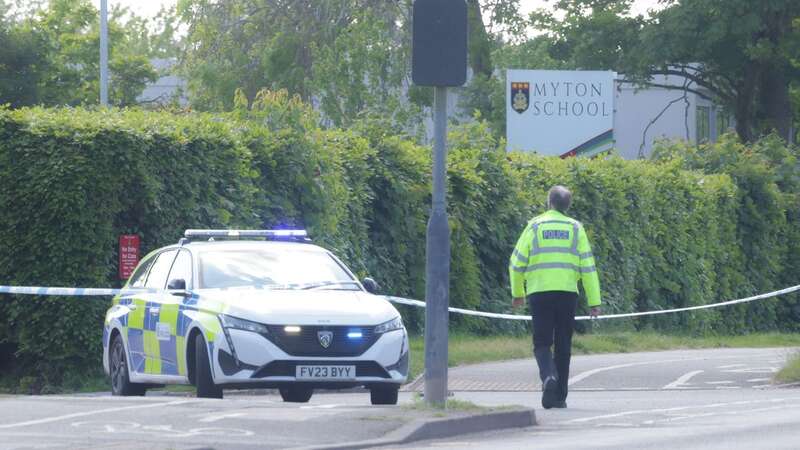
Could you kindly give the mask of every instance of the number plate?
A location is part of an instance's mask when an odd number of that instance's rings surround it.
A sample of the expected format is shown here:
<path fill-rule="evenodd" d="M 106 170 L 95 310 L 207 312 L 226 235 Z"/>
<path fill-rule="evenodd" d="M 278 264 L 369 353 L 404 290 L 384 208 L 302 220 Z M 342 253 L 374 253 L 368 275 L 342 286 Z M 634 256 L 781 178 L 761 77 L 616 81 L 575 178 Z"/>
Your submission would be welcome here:
<path fill-rule="evenodd" d="M 317 365 L 298 365 L 296 368 L 296 379 L 313 380 L 351 380 L 356 378 L 356 370 L 355 366 Z"/>

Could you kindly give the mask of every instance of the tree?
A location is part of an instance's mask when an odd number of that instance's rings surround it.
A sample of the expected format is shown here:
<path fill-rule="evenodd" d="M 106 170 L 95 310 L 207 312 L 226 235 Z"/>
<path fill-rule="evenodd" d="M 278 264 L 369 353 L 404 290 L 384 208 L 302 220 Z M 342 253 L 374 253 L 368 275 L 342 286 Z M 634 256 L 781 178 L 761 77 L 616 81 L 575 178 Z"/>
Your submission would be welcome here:
<path fill-rule="evenodd" d="M 34 32 L 16 27 L 12 23 L 3 20 L 0 14 L 0 104 L 8 103 L 12 107 L 17 107 L 35 104 L 39 97 L 40 85 L 43 74 L 47 67 L 47 62 L 44 57 L 43 39 Z"/>
<path fill-rule="evenodd" d="M 0 101 L 16 106 L 36 104 L 53 105 L 86 105 L 99 103 L 99 13 L 89 0 L 51 0 L 44 6 L 34 3 L 0 24 L 0 78 L 10 80 L 0 86 Z M 121 21 L 126 10 L 113 9 L 109 21 L 109 47 L 111 80 L 110 103 L 120 106 L 132 105 L 147 82 L 155 81 L 156 74 L 146 55 L 138 54 L 140 47 L 135 46 L 133 27 Z M 136 25 L 141 20 L 133 16 L 132 24 Z"/>

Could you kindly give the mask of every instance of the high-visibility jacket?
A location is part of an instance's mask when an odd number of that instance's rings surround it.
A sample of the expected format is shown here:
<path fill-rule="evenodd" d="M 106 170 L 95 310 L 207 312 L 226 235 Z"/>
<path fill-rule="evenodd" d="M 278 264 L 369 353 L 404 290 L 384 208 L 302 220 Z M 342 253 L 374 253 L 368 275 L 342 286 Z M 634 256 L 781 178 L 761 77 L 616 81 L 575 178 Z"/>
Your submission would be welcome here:
<path fill-rule="evenodd" d="M 518 298 L 538 292 L 551 291 L 578 292 L 577 282 L 581 280 L 590 308 L 601 304 L 599 280 L 592 251 L 586 234 L 581 223 L 555 210 L 550 210 L 545 213 L 532 219 L 528 224 L 520 237 L 510 258 L 509 272 L 513 297 Z"/>

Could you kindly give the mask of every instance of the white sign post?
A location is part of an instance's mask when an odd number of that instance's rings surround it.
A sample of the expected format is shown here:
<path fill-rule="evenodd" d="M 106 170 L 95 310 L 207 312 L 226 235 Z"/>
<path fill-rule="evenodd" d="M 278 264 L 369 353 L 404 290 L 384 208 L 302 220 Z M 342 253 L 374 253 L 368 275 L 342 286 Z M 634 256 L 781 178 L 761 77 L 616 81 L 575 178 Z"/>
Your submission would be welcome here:
<path fill-rule="evenodd" d="M 507 70 L 506 88 L 507 122 L 507 150 L 533 151 L 545 155 L 562 156 L 590 156 L 609 149 L 614 145 L 613 125 L 614 105 L 614 81 L 617 73 L 608 71 Z"/>

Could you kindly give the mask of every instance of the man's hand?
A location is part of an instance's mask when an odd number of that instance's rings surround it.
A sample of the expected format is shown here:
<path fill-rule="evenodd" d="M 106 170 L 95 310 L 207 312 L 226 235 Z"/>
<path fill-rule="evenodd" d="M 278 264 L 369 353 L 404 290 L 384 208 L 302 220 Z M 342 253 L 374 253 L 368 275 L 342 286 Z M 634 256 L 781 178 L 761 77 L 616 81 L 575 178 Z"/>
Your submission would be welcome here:
<path fill-rule="evenodd" d="M 523 306 L 525 301 L 524 297 L 515 297 L 514 299 L 513 297 L 512 306 L 514 308 L 519 308 Z"/>
<path fill-rule="evenodd" d="M 600 307 L 592 307 L 590 310 L 590 314 L 589 312 L 590 317 L 595 318 L 600 315 Z"/>

